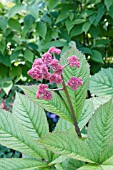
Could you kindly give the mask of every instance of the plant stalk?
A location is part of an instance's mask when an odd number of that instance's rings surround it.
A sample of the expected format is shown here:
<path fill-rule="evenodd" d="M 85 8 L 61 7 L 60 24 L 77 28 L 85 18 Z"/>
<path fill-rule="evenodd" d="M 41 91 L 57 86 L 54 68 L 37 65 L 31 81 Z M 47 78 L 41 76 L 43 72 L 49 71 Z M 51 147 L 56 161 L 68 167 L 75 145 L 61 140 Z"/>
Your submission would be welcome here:
<path fill-rule="evenodd" d="M 63 76 L 62 77 L 63 82 L 62 83 L 64 91 L 65 94 L 70 108 L 70 110 L 72 114 L 73 122 L 75 129 L 76 132 L 79 138 L 80 137 L 81 138 L 82 137 L 79 126 L 78 125 L 77 121 L 73 107 L 71 102 L 70 97 L 68 92 L 64 81 Z"/>

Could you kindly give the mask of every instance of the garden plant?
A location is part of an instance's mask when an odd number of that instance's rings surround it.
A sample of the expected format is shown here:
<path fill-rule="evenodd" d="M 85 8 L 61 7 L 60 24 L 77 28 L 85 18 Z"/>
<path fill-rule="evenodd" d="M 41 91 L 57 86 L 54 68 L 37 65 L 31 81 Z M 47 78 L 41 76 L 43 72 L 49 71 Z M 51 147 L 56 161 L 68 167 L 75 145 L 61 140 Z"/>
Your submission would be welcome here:
<path fill-rule="evenodd" d="M 22 158 L 6 158 L 0 159 L 0 170 L 20 170 L 24 169 L 29 170 L 43 169 L 74 170 L 76 169 L 81 170 L 108 170 L 113 169 L 113 143 L 112 145 L 113 137 L 113 103 L 112 96 L 113 92 L 112 87 L 112 68 L 106 69 L 102 69 L 101 71 L 90 78 L 90 67 L 84 55 L 74 45 L 61 56 L 59 61 L 57 59 L 61 52 L 58 48 L 52 47 L 38 59 L 34 60 L 32 67 L 27 73 L 34 79 L 40 81 L 39 85 L 19 86 L 25 94 L 16 93 L 16 98 L 13 105 L 12 113 L 1 109 L 0 112 L 0 144 L 18 151 L 22 153 Z M 60 117 L 53 132 L 49 132 L 49 128 L 46 117 L 45 110 L 54 113 Z M 89 99 L 86 99 L 88 95 L 88 89 L 93 94 L 99 97 L 93 97 Z M 54 82 L 58 86 L 55 88 L 50 88 Z M 49 83 L 43 83 L 44 79 Z"/>

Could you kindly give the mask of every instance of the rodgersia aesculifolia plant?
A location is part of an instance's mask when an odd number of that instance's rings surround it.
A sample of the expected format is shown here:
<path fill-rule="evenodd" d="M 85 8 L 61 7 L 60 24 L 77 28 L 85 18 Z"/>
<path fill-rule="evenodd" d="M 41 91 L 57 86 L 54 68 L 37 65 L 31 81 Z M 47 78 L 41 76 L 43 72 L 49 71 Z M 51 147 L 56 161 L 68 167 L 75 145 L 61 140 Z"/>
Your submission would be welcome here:
<path fill-rule="evenodd" d="M 16 98 L 13 105 L 12 113 L 1 109 L 0 112 L 0 144 L 18 151 L 22 153 L 22 158 L 18 158 L 0 159 L 0 170 L 20 170 L 24 169 L 29 170 L 39 170 L 43 169 L 45 170 L 49 169 L 54 170 L 93 170 L 91 169 L 99 170 L 101 169 L 106 170 L 113 169 L 113 147 L 112 143 L 113 135 L 113 102 L 111 96 L 102 97 L 93 97 L 89 99 L 86 99 L 89 82 L 89 66 L 83 54 L 77 50 L 75 44 L 71 49 L 61 56 L 60 61 L 56 60 L 56 55 L 60 55 L 61 51 L 55 47 L 51 47 L 48 52 L 42 55 L 42 58 L 36 59 L 28 73 L 33 79 L 38 80 L 46 79 L 49 83 L 56 83 L 57 87 L 56 89 L 50 89 L 48 84 L 43 84 L 28 86 L 19 86 L 25 93 L 25 95 L 18 93 L 16 94 Z M 55 128 L 52 133 L 50 133 L 48 123 L 46 117 L 45 110 L 59 116 L 60 118 Z M 97 90 L 101 95 L 102 90 L 98 86 Z M 91 87 L 91 81 L 90 83 L 90 88 L 93 89 L 94 81 Z M 55 92 L 59 89 L 59 93 Z M 93 81 L 96 79 L 93 76 Z M 101 71 L 104 73 L 107 71 Z M 96 78 L 97 81 L 98 74 Z"/>

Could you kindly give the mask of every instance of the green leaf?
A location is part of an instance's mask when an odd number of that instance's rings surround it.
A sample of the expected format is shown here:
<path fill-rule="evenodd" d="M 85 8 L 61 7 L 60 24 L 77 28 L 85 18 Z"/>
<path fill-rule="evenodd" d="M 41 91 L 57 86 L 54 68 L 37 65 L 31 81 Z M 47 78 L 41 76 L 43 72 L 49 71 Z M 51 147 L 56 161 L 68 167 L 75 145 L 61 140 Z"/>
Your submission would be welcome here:
<path fill-rule="evenodd" d="M 79 120 L 79 119 L 81 115 L 85 100 L 86 99 L 87 89 L 89 81 L 89 66 L 86 60 L 84 55 L 79 51 L 77 49 L 75 45 L 72 48 L 66 52 L 61 58 L 60 63 L 62 65 L 64 65 L 68 63 L 67 58 L 73 55 L 75 55 L 79 58 L 80 62 L 80 68 L 73 67 L 69 66 L 64 69 L 63 74 L 64 80 L 66 84 L 68 80 L 73 76 L 77 77 L 81 77 L 83 82 L 83 84 L 79 89 L 75 91 L 70 89 L 70 87 L 67 87 L 68 92 L 70 96 L 72 104 L 78 120 Z M 62 96 L 66 104 L 68 103 L 64 93 L 63 91 L 60 91 L 60 93 Z"/>
<path fill-rule="evenodd" d="M 113 168 L 113 166 L 111 165 L 101 165 L 101 169 L 104 170 L 112 170 Z"/>
<path fill-rule="evenodd" d="M 15 150 L 17 150 L 25 154 L 38 158 L 43 159 L 41 158 L 47 157 L 45 152 L 47 152 L 39 145 L 37 145 L 36 141 L 31 138 L 31 137 L 27 132 L 16 120 L 12 115 L 12 114 L 3 110 L 0 110 L 0 144 L 9 148 L 11 148 Z"/>
<path fill-rule="evenodd" d="M 56 153 L 57 154 L 61 154 L 62 156 L 66 156 L 67 158 L 71 158 L 87 162 L 94 163 L 90 160 L 92 157 L 92 152 L 91 154 L 90 150 L 84 140 L 79 139 L 76 134 L 73 130 L 69 131 L 69 130 L 65 132 L 55 132 L 46 136 L 46 137 L 41 138 L 43 139 L 38 140 L 38 142 L 49 150 Z"/>
<path fill-rule="evenodd" d="M 84 23 L 82 28 L 83 32 L 85 32 L 86 35 L 91 25 L 91 22 L 88 21 Z"/>
<path fill-rule="evenodd" d="M 36 29 L 38 34 L 44 39 L 45 39 L 46 31 L 47 33 L 47 28 L 46 23 L 39 21 L 41 22 L 37 22 Z"/>
<path fill-rule="evenodd" d="M 104 0 L 104 2 L 108 11 L 109 11 L 109 9 L 113 2 L 112 0 L 108 1 L 110 0 Z"/>
<path fill-rule="evenodd" d="M 16 96 L 16 98 L 14 102 L 13 109 L 13 114 L 14 116 L 22 125 L 30 135 L 31 136 L 35 139 L 36 139 L 43 136 L 49 132 L 48 124 L 46 118 L 46 116 L 44 111 L 41 107 L 37 107 L 39 106 L 35 104 L 31 101 L 24 95 L 17 93 Z"/>
<path fill-rule="evenodd" d="M 0 62 L 5 65 L 9 67 L 11 66 L 10 60 L 10 56 L 7 54 L 3 56 L 0 52 Z"/>
<path fill-rule="evenodd" d="M 24 25 L 22 33 L 24 35 L 27 33 L 32 26 L 35 20 L 35 18 L 30 14 L 29 14 L 25 16 L 24 19 Z"/>
<path fill-rule="evenodd" d="M 8 16 L 8 18 L 10 18 L 16 14 L 19 13 L 21 13 L 22 10 L 25 10 L 25 6 L 22 4 L 16 4 L 16 5 L 12 7 L 9 11 Z"/>
<path fill-rule="evenodd" d="M 103 170 L 101 167 L 101 166 L 94 164 L 89 164 L 85 165 L 77 169 L 78 170 Z M 107 169 L 106 168 L 106 170 L 107 170 Z"/>
<path fill-rule="evenodd" d="M 100 106 L 95 112 L 93 117 L 90 122 L 88 128 L 88 139 L 87 141 L 88 145 L 91 149 L 93 154 L 93 158 L 92 160 L 98 163 L 102 163 L 103 162 L 109 158 L 113 155 L 113 145 L 110 143 L 112 143 L 113 133 L 113 107 L 112 100 L 108 101 L 110 102 L 104 103 L 106 104 Z"/>
<path fill-rule="evenodd" d="M 68 159 L 62 163 L 63 168 L 66 170 L 73 170 L 77 169 L 82 166 L 84 165 L 84 163 L 80 161 L 72 159 Z"/>
<path fill-rule="evenodd" d="M 50 11 L 56 7 L 59 3 L 61 0 L 57 0 L 53 1 L 54 0 L 49 0 L 48 4 L 49 8 Z"/>
<path fill-rule="evenodd" d="M 54 113 L 58 115 L 62 118 L 67 120 L 71 122 L 73 122 L 72 119 L 71 114 L 69 110 L 66 106 L 61 98 L 58 94 L 54 92 L 53 93 L 52 92 L 53 96 L 52 100 L 47 100 L 49 101 L 45 100 L 37 99 L 36 96 L 37 86 L 19 86 L 25 93 L 29 99 L 36 103 L 43 108 L 48 111 L 52 113 Z"/>
<path fill-rule="evenodd" d="M 34 56 L 32 52 L 30 51 L 32 50 L 26 49 L 24 54 L 24 58 L 28 61 L 32 63 L 34 58 Z"/>
<path fill-rule="evenodd" d="M 75 25 L 81 24 L 81 23 L 85 22 L 85 19 L 77 19 L 72 21 L 68 19 L 67 21 L 66 19 L 66 27 L 68 31 L 68 34 L 74 26 Z"/>
<path fill-rule="evenodd" d="M 99 63 L 105 64 L 104 63 L 102 58 L 102 54 L 98 51 L 96 50 L 92 50 L 92 55 L 91 59 Z"/>
<path fill-rule="evenodd" d="M 95 75 L 91 77 L 90 82 L 89 89 L 91 92 L 92 93 L 97 95 L 97 96 L 112 95 L 113 95 L 113 76 L 112 78 L 113 72 L 113 68 L 108 68 L 106 69 L 102 68 L 100 72 L 96 73 Z"/>
<path fill-rule="evenodd" d="M 85 102 L 82 112 L 80 119 L 78 123 L 79 126 L 81 130 L 84 128 L 84 127 L 89 121 L 94 113 L 94 107 L 93 103 L 91 99 L 87 99 Z"/>
<path fill-rule="evenodd" d="M 2 83 L 2 88 L 5 92 L 7 94 L 7 96 L 12 88 L 13 84 L 13 83 L 11 79 L 12 78 L 5 78 L 1 80 L 3 81 L 2 82 L 1 85 Z"/>
<path fill-rule="evenodd" d="M 16 66 L 17 67 L 13 66 L 10 70 L 9 73 L 9 77 L 10 75 L 11 79 L 15 79 L 13 78 L 21 76 L 22 72 L 22 69 L 19 65 L 18 67 Z"/>
<path fill-rule="evenodd" d="M 73 124 L 68 121 L 65 120 L 61 118 L 60 119 L 57 124 L 55 128 L 55 131 L 66 131 L 71 128 L 71 129 L 74 128 Z"/>
<path fill-rule="evenodd" d="M 56 21 L 56 23 L 60 22 L 64 20 L 68 17 L 68 13 L 63 13 L 65 12 L 61 13 L 58 17 Z"/>
<path fill-rule="evenodd" d="M 94 22 L 94 25 L 97 26 L 103 16 L 105 12 L 105 9 L 103 4 L 101 4 L 98 10 L 98 13 Z"/>
<path fill-rule="evenodd" d="M 0 16 L 0 27 L 5 33 L 7 26 L 7 20 L 5 16 Z"/>
<path fill-rule="evenodd" d="M 82 28 L 83 24 L 78 24 L 80 25 L 75 25 L 71 32 L 71 38 L 75 36 L 76 36 L 80 35 L 83 31 Z"/>
<path fill-rule="evenodd" d="M 0 42 L 0 52 L 3 54 L 5 50 L 6 46 L 6 43 L 4 39 L 3 38 Z"/>
<path fill-rule="evenodd" d="M 101 164 L 106 165 L 113 165 L 113 156 L 112 156 L 104 162 Z"/>
<path fill-rule="evenodd" d="M 95 110 L 101 106 L 99 105 L 101 105 L 107 102 L 112 98 L 110 97 L 94 97 L 90 99 L 88 99 L 86 100 L 84 105 L 80 119 L 78 123 L 80 129 L 82 130 L 83 128 L 89 121 L 93 115 Z M 67 131 L 69 129 L 73 129 L 71 128 L 75 129 L 74 128 L 73 124 L 65 120 L 60 118 L 55 128 L 55 131 Z"/>
<path fill-rule="evenodd" d="M 14 19 L 15 18 L 10 18 L 8 21 L 8 25 L 15 30 L 20 31 L 21 31 L 21 26 L 18 20 Z"/>
<path fill-rule="evenodd" d="M 3 159 L 0 159 L 0 169 L 3 170 L 34 170 L 36 167 L 36 169 L 38 168 L 42 168 L 47 166 L 47 163 L 37 160 L 26 158 L 28 159 L 23 158 L 25 159 L 19 158 L 7 158 L 9 159 L 5 158 L 1 158 Z"/>

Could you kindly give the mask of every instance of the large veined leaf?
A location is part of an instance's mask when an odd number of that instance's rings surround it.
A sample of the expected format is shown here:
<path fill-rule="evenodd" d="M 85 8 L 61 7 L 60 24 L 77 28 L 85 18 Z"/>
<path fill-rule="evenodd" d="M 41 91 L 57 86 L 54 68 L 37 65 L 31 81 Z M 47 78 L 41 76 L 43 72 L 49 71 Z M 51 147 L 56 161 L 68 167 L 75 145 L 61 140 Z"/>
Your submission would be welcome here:
<path fill-rule="evenodd" d="M 3 110 L 0 110 L 0 144 L 9 148 L 11 148 L 15 150 L 17 150 L 25 154 L 42 159 L 43 158 L 47 158 L 46 151 L 41 147 L 43 146 L 37 145 L 37 143 L 33 139 L 21 125 L 16 120 L 12 115 L 10 112 L 7 112 Z"/>
<path fill-rule="evenodd" d="M 52 92 L 53 96 L 52 100 L 48 100 L 47 102 L 47 100 L 37 99 L 36 96 L 37 86 L 35 85 L 33 86 L 19 86 L 25 93 L 29 99 L 36 103 L 41 107 L 50 112 L 54 113 L 58 115 L 62 118 L 67 120 L 71 122 L 73 122 L 71 115 L 71 114 L 68 108 L 65 104 L 61 98 L 58 94 L 54 92 L 53 93 Z"/>
<path fill-rule="evenodd" d="M 14 102 L 13 109 L 13 114 L 16 119 L 20 122 L 32 137 L 36 139 L 40 137 L 41 137 L 49 132 L 48 124 L 47 122 L 45 113 L 43 109 L 36 104 L 35 104 L 31 101 L 24 95 L 17 93 L 16 96 L 16 98 Z"/>
<path fill-rule="evenodd" d="M 113 95 L 113 68 L 109 68 L 105 69 L 103 67 L 100 72 L 96 73 L 95 75 L 91 77 L 90 82 L 89 89 L 91 92 L 92 93 L 97 95 L 97 96 L 112 95 Z"/>
<path fill-rule="evenodd" d="M 88 129 L 88 138 L 87 142 L 92 151 L 93 155 L 93 161 L 98 162 L 96 163 L 101 163 L 108 159 L 109 158 L 113 155 L 113 147 L 112 143 L 113 139 L 113 105 L 111 99 L 109 102 L 105 103 L 105 104 L 100 106 L 95 112 L 93 117 L 89 124 Z"/>
<path fill-rule="evenodd" d="M 74 128 L 74 125 L 68 121 L 61 118 L 60 119 L 57 124 L 55 128 L 55 131 L 66 131 L 71 128 L 71 129 Z"/>
<path fill-rule="evenodd" d="M 95 110 L 101 106 L 99 105 L 101 105 L 107 102 L 112 98 L 108 96 L 106 97 L 95 97 L 88 99 L 86 99 L 82 112 L 80 119 L 78 123 L 80 129 L 82 130 L 83 128 L 89 121 L 93 115 Z M 74 127 L 73 124 L 65 120 L 60 118 L 55 128 L 55 131 L 65 131 L 69 129 Z"/>
<path fill-rule="evenodd" d="M 7 158 L 9 159 L 4 158 L 2 159 L 0 159 L 0 170 L 32 170 L 37 169 L 43 167 L 41 168 L 48 166 L 46 165 L 48 164 L 43 161 L 36 160 L 32 159 L 16 158 L 12 159 L 14 158 Z"/>
<path fill-rule="evenodd" d="M 85 102 L 82 112 L 81 116 L 79 120 L 78 124 L 81 130 L 82 130 L 87 123 L 88 123 L 94 112 L 94 107 L 93 103 L 91 99 L 87 99 Z"/>
<path fill-rule="evenodd" d="M 90 160 L 92 157 L 92 153 L 91 153 L 89 148 L 88 147 L 87 143 L 85 143 L 85 141 L 81 139 L 79 139 L 75 132 L 76 131 L 70 130 L 69 130 L 65 132 L 55 132 L 46 136 L 47 137 L 44 137 L 38 141 L 41 144 L 46 148 L 51 151 L 56 153 L 57 154 L 62 154 L 62 156 L 66 156 L 68 158 L 72 158 L 83 161 L 88 162 L 92 162 L 90 163 L 94 162 Z"/>
<path fill-rule="evenodd" d="M 73 55 L 75 55 L 79 58 L 80 62 L 80 68 L 79 68 L 68 66 L 63 70 L 63 75 L 65 83 L 67 83 L 68 80 L 73 76 L 82 78 L 83 83 L 84 84 L 77 89 L 79 90 L 74 90 L 76 91 L 70 89 L 70 87 L 67 87 L 69 95 L 70 95 L 71 100 L 75 113 L 77 117 L 77 119 L 78 121 L 80 117 L 82 112 L 83 107 L 86 97 L 87 90 L 89 81 L 89 66 L 86 60 L 84 55 L 77 49 L 75 45 L 62 56 L 60 61 L 61 65 L 66 65 L 68 62 L 67 58 Z M 65 95 L 63 91 L 60 91 L 60 93 L 65 101 L 66 104 L 67 102 Z"/>

